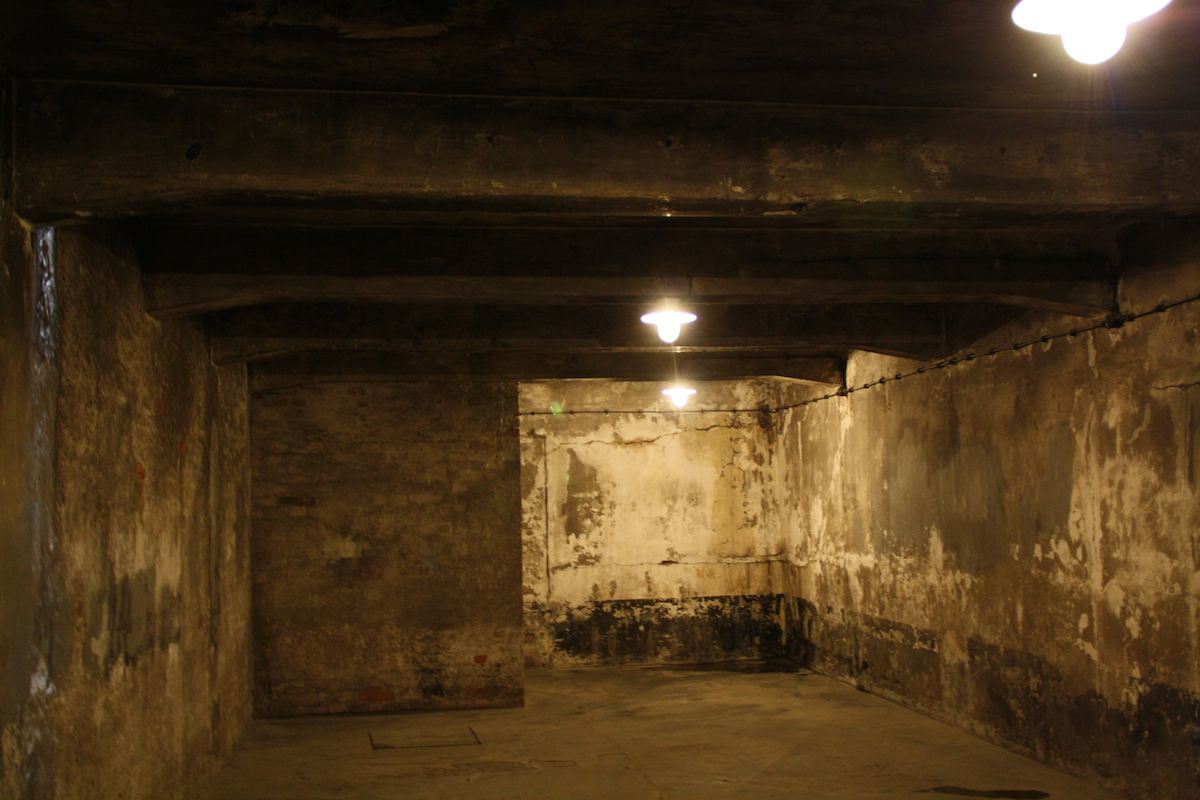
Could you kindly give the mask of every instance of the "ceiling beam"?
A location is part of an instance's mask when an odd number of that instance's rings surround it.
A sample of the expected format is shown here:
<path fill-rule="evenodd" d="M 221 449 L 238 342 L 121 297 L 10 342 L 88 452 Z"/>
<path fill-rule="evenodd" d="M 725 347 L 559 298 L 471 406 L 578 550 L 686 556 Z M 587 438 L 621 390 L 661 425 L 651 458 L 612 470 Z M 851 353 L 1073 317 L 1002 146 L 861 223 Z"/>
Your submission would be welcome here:
<path fill-rule="evenodd" d="M 209 315 L 214 357 L 220 360 L 252 360 L 285 352 L 369 350 L 403 352 L 460 351 L 529 352 L 533 351 L 670 353 L 676 349 L 662 344 L 652 326 L 639 323 L 640 306 L 615 304 L 600 306 L 492 306 L 280 304 L 227 310 Z M 695 323 L 688 325 L 676 344 L 687 351 L 717 355 L 741 352 L 802 355 L 837 353 L 857 349 L 932 360 L 948 354 L 945 306 L 932 305 L 876 304 L 802 307 L 745 305 L 706 308 Z"/>
<path fill-rule="evenodd" d="M 1028 215 L 1171 213 L 1200 210 L 1200 112 L 1134 112 L 1118 115 L 1057 111 L 804 106 L 775 104 L 457 96 L 238 89 L 33 81 L 16 82 L 13 202 L 18 213 L 37 223 L 79 218 L 198 212 L 226 207 L 425 211 L 649 217 L 684 216 L 774 219 L 801 217 L 844 225 L 859 220 L 949 219 L 973 209 Z"/>
<path fill-rule="evenodd" d="M 1112 280 L 1112 262 L 1118 255 L 1116 231 L 1103 227 L 1031 228 L 1015 230 L 883 230 L 713 226 L 699 227 L 701 221 L 659 219 L 636 225 L 624 221 L 594 226 L 533 227 L 278 225 L 144 223 L 138 227 L 139 258 L 143 271 L 161 273 L 344 274 L 348 275 L 581 276 L 643 276 L 857 278 L 947 280 L 980 278 L 999 280 Z"/>
<path fill-rule="evenodd" d="M 442 352 L 436 353 L 319 353 L 280 358 L 255 365 L 256 389 L 264 386 L 263 375 L 290 376 L 303 375 L 306 381 L 321 377 L 369 376 L 375 379 L 386 377 L 420 380 L 484 380 L 521 381 L 567 379 L 602 379 L 667 382 L 677 379 L 689 381 L 728 380 L 758 377 L 781 377 L 834 385 L 844 385 L 844 361 L 835 357 L 794 357 L 705 355 L 677 356 L 655 353 L 544 353 L 535 358 L 526 353 L 486 352 L 485 353 Z"/>
<path fill-rule="evenodd" d="M 428 342 L 354 338 L 299 337 L 214 337 L 210 346 L 213 363 L 224 364 L 241 362 L 252 363 L 286 356 L 309 353 L 390 353 L 408 355 L 454 353 L 468 354 L 494 352 L 525 355 L 537 359 L 549 354 L 563 355 L 592 354 L 625 354 L 688 359 L 726 358 L 768 360 L 821 357 L 830 355 L 831 350 L 863 349 L 846 347 L 833 348 L 779 341 L 775 342 L 756 341 L 742 344 L 670 346 L 637 345 L 619 346 L 603 346 L 584 341 L 567 341 L 548 343 L 544 340 L 503 341 L 459 340 Z M 901 350 L 889 354 L 913 358 L 913 352 Z M 881 353 L 886 346 L 881 343 L 872 350 Z M 924 353 L 917 358 L 928 359 L 931 355 Z"/>
<path fill-rule="evenodd" d="M 1115 286 L 1108 281 L 1000 280 L 932 280 L 682 277 L 474 276 L 385 276 L 198 274 L 170 273 L 144 276 L 146 311 L 153 316 L 163 318 L 276 302 L 417 303 L 455 303 L 521 305 L 544 305 L 651 302 L 671 297 L 690 304 L 760 304 L 929 303 L 1001 304 L 1078 315 L 1100 315 L 1115 309 Z"/>

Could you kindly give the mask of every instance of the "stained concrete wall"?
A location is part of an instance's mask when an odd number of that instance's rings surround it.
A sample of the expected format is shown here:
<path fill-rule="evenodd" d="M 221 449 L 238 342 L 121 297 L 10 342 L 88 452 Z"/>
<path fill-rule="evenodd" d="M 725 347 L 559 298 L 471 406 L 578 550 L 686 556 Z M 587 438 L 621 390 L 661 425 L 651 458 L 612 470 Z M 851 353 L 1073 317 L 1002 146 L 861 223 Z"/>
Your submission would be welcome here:
<path fill-rule="evenodd" d="M 248 524 L 249 433 L 244 369 L 211 367 L 205 335 L 195 323 L 156 323 L 144 314 L 137 260 L 125 236 L 103 228 L 41 229 L 27 234 L 14 224 L 6 228 L 3 356 L 3 530 L 4 742 L 2 796 L 17 798 L 183 798 L 232 748 L 250 712 Z"/>
<path fill-rule="evenodd" d="M 237 739 L 250 713 L 249 582 L 249 437 L 245 369 L 212 367 L 205 334 L 195 322 L 157 322 L 144 315 L 137 259 L 126 237 L 103 228 L 71 228 L 57 231 L 55 267 L 59 329 L 54 471 L 56 607 L 49 715 L 54 739 L 55 798 L 178 798 L 206 777 Z"/>
<path fill-rule="evenodd" d="M 771 417 L 760 410 L 778 402 L 779 388 L 771 381 L 704 383 L 685 412 L 675 411 L 658 384 L 597 381 L 564 381 L 521 385 L 524 584 L 527 664 L 548 665 L 707 661 L 777 656 L 785 651 L 780 582 L 785 547 L 776 517 Z"/>
<path fill-rule="evenodd" d="M 0 204 L 0 588 L 0 798 L 49 797 L 53 789 L 48 770 L 52 747 L 46 717 L 53 603 L 46 586 L 52 579 L 49 532 L 52 518 L 52 436 L 56 379 L 53 347 L 57 336 L 46 300 L 52 297 L 52 282 L 41 291 L 43 272 L 34 256 L 31 237 L 5 207 Z"/>
<path fill-rule="evenodd" d="M 847 677 L 870 689 L 1141 798 L 1200 797 L 1200 465 L 1200 362 L 1197 351 L 1200 305 L 1190 305 L 1128 324 L 984 358 L 788 412 L 779 422 L 782 517 L 788 532 L 794 653 L 824 672 Z M 1195 293 L 1200 281 L 1196 268 L 1154 269 L 1151 263 L 1122 284 L 1122 307 L 1133 312 Z M 977 346 L 979 350 L 1070 329 L 1080 320 L 1040 318 L 1016 324 Z M 850 385 L 909 370 L 914 364 L 863 354 L 850 360 Z"/>
<path fill-rule="evenodd" d="M 318 383 L 297 375 L 295 387 L 256 392 L 253 399 L 255 703 L 258 714 L 269 716 L 355 711 L 502 706 L 522 703 L 519 458 L 515 384 Z"/>

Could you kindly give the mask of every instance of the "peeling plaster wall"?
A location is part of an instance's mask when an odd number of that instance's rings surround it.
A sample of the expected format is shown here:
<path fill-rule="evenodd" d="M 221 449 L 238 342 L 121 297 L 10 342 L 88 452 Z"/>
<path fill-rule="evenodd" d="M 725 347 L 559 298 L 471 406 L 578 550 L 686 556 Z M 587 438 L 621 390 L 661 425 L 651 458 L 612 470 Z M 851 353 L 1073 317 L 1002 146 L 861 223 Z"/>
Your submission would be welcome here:
<path fill-rule="evenodd" d="M 658 384 L 597 381 L 564 381 L 521 385 L 524 582 L 527 664 L 560 665 L 669 661 L 706 661 L 777 656 L 784 651 L 780 581 L 784 544 L 777 524 L 771 418 L 758 409 L 774 404 L 779 393 L 775 381 L 753 381 L 703 384 L 686 412 L 675 412 Z M 746 409 L 741 413 L 694 413 L 704 409 Z M 572 413 L 534 415 L 555 407 Z"/>
<path fill-rule="evenodd" d="M 267 716 L 409 709 L 509 706 L 523 703 L 523 667 L 521 653 L 519 460 L 515 384 L 322 383 L 297 375 L 295 387 L 253 394 L 254 511 L 255 701 L 257 713 Z"/>
<path fill-rule="evenodd" d="M 1200 503 L 1197 499 L 1200 414 L 1199 306 L 1191 305 L 1126 325 L 997 355 L 784 413 L 780 421 L 779 451 L 783 524 L 787 527 L 793 653 L 818 668 L 1138 797 L 1181 800 L 1200 796 Z M 1122 286 L 1123 309 L 1133 312 L 1196 293 L 1200 275 L 1188 270 L 1138 272 Z M 971 349 L 977 351 L 1079 326 L 1077 318 L 1022 321 Z M 866 354 L 851 359 L 848 381 L 852 386 L 911 369 L 914 364 Z"/>
<path fill-rule="evenodd" d="M 39 574 L 35 595 L 20 598 L 40 615 L 32 640 L 43 642 L 31 685 L 42 701 L 37 705 L 40 760 L 32 774 L 4 784 L 7 796 L 74 798 L 181 798 L 211 772 L 221 756 L 229 752 L 249 716 L 248 425 L 244 369 L 211 367 L 205 335 L 193 322 L 158 323 L 145 316 L 135 255 L 120 232 L 97 227 L 34 231 L 37 278 L 31 388 L 53 411 L 35 413 L 28 474 L 46 485 L 45 506 L 25 519 Z"/>

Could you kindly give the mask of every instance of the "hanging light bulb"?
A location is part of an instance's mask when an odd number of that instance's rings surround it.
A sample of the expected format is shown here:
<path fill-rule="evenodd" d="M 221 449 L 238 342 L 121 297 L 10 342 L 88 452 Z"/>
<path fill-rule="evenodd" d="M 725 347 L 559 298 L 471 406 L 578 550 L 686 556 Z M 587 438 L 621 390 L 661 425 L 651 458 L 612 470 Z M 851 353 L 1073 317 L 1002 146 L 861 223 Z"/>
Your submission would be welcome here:
<path fill-rule="evenodd" d="M 689 387 L 677 386 L 662 390 L 662 394 L 670 398 L 677 408 L 684 408 L 687 404 L 690 397 L 696 394 L 696 390 Z"/>
<path fill-rule="evenodd" d="M 1081 63 L 1093 65 L 1105 62 L 1114 56 L 1125 43 L 1127 27 L 1104 20 L 1096 20 L 1089 24 L 1079 25 L 1073 27 L 1062 34 L 1062 42 L 1067 53 L 1075 60 Z"/>
<path fill-rule="evenodd" d="M 645 314 L 640 318 L 643 323 L 657 326 L 658 334 L 662 341 L 669 344 L 675 342 L 680 334 L 682 325 L 693 322 L 697 319 L 696 315 L 691 313 L 677 310 L 668 309 Z"/>
<path fill-rule="evenodd" d="M 1169 4 L 1172 0 L 1022 0 L 1012 11 L 1013 22 L 1020 27 L 1033 32 L 1061 36 L 1066 51 L 1073 59 L 1086 64 L 1099 64 L 1113 57 L 1124 44 L 1127 26 L 1154 14 Z"/>

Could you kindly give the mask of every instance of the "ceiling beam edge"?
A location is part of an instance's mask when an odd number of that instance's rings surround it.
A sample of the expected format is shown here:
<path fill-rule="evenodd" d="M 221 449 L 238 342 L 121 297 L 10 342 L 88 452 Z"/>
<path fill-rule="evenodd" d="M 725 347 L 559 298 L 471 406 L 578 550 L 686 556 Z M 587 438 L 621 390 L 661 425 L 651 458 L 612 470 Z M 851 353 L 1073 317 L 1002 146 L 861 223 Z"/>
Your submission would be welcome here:
<path fill-rule="evenodd" d="M 14 187 L 16 212 L 36 223 L 95 217 L 113 218 L 229 207 L 485 210 L 570 214 L 794 216 L 822 206 L 838 214 L 907 219 L 917 205 L 959 214 L 966 207 L 1008 207 L 1036 214 L 1153 209 L 1162 213 L 1200 209 L 1200 112 L 1133 112 L 1117 116 L 1058 111 L 808 106 L 297 91 L 26 81 L 16 82 Z"/>

